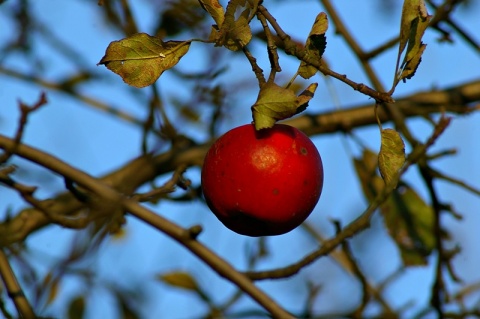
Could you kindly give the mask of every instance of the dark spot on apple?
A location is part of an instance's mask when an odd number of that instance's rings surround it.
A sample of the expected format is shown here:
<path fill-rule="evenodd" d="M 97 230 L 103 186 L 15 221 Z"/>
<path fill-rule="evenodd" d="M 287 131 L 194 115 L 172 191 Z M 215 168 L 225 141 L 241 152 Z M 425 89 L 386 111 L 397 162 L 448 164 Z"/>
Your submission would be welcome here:
<path fill-rule="evenodd" d="M 274 195 L 278 195 L 279 194 L 279 190 L 275 188 L 274 190 L 273 188 L 273 193 Z"/>
<path fill-rule="evenodd" d="M 300 149 L 300 153 L 305 156 L 308 155 L 308 152 L 306 148 L 305 147 L 301 147 Z"/>

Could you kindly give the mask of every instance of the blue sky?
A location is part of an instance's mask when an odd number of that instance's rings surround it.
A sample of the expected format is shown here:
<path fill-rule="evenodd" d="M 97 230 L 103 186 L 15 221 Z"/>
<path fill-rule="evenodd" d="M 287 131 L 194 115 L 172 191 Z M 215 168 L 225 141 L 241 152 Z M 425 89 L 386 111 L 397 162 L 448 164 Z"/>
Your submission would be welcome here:
<path fill-rule="evenodd" d="M 180 319 L 203 314 L 202 303 L 192 294 L 168 287 L 153 279 L 154 275 L 178 269 L 188 271 L 197 277 L 200 284 L 212 291 L 213 300 L 224 301 L 235 289 L 173 241 L 133 218 L 128 218 L 125 239 L 107 242 L 89 262 L 98 270 L 99 278 L 127 286 L 139 285 L 149 293 L 145 313 L 153 318 L 167 314 L 169 318 Z M 49 104 L 31 116 L 24 139 L 26 143 L 45 150 L 72 165 L 96 176 L 106 173 L 138 155 L 141 131 L 131 124 L 119 120 L 55 91 L 47 90 Z M 77 0 L 65 2 L 36 1 L 33 5 L 36 16 L 45 24 L 52 25 L 56 35 L 70 44 L 81 54 L 86 64 L 103 77 L 92 85 L 82 87 L 82 92 L 139 118 L 146 117 L 145 109 L 119 77 L 97 64 L 111 41 L 120 39 L 122 35 L 108 29 L 97 13 L 97 5 Z M 322 157 L 325 170 L 325 186 L 320 202 L 308 220 L 327 237 L 333 234 L 332 219 L 340 220 L 344 226 L 363 211 L 366 205 L 353 169 L 351 154 L 359 155 L 359 149 L 352 141 L 339 134 L 312 137 Z M 361 286 L 331 259 L 324 258 L 304 269 L 296 278 L 258 283 L 289 311 L 300 311 L 307 294 L 306 281 L 321 285 L 327 296 L 321 294 L 315 305 L 316 310 L 323 313 L 356 306 Z M 398 86 L 394 98 L 417 91 L 449 86 L 479 78 L 480 57 L 459 39 L 452 45 L 437 42 L 438 34 L 429 30 L 423 39 L 428 45 L 421 65 L 413 79 Z M 245 251 L 256 244 L 256 239 L 239 236 L 224 228 L 202 203 L 195 201 L 183 204 L 166 202 L 151 207 L 154 211 L 183 226 L 202 224 L 205 230 L 200 237 L 201 241 L 240 269 L 246 268 Z M 453 263 L 463 280 L 471 282 L 480 280 L 476 265 L 480 264 L 480 257 L 476 251 L 480 236 L 473 228 L 480 223 L 478 197 L 445 183 L 437 183 L 439 192 L 447 203 L 452 202 L 464 216 L 463 222 L 446 217 L 444 223 L 463 250 Z M 480 135 L 479 114 L 457 119 L 431 150 L 457 148 L 458 156 L 437 160 L 434 166 L 480 188 L 479 151 L 475 137 Z M 342 17 L 363 48 L 372 48 L 398 33 L 400 7 L 385 17 L 374 0 L 369 7 L 358 1 L 336 2 Z M 381 218 L 377 215 L 372 222 L 372 228 L 351 241 L 360 263 L 373 283 L 378 283 L 398 268 L 400 260 L 394 245 L 384 230 Z M 269 9 L 287 33 L 300 40 L 305 39 L 316 16 L 322 10 L 317 1 L 265 2 Z M 17 100 L 32 103 L 38 98 L 41 88 L 0 75 L 0 96 L 3 100 L 0 115 L 0 133 L 11 136 L 15 131 L 18 117 Z M 290 264 L 316 248 L 314 241 L 298 228 L 288 234 L 267 239 L 272 255 L 258 265 L 261 270 Z M 430 267 L 417 267 L 406 272 L 385 291 L 386 297 L 397 308 L 414 299 L 417 306 L 427 302 L 432 273 Z M 35 264 L 44 274 L 69 246 L 74 232 L 54 226 L 36 233 L 29 240 L 30 249 L 37 258 Z M 332 81 L 334 97 L 323 77 L 317 75 L 313 80 L 320 84 L 307 112 L 314 113 L 372 102 L 367 97 L 336 81 Z M 53 54 L 48 44 L 39 42 L 36 54 L 47 61 L 43 68 L 34 68 L 21 56 L 13 56 L 1 62 L 5 66 L 36 74 L 52 80 L 71 73 L 76 68 L 64 58 Z M 346 74 L 356 82 L 367 82 L 364 74 L 342 39 L 335 35 L 333 25 L 327 33 L 328 44 L 324 57 L 336 72 Z M 48 187 L 40 188 L 37 195 L 44 198 L 63 189 L 62 180 L 29 163 L 18 160 L 19 174 L 26 183 L 37 185 L 47 182 Z M 249 107 L 256 100 L 255 89 L 236 93 L 228 101 L 232 110 L 220 127 L 221 132 L 250 121 Z M 115 318 L 114 307 L 104 307 L 113 301 L 105 290 L 95 289 L 90 299 L 89 318 Z M 62 294 L 44 313 L 57 316 L 65 310 L 65 300 L 83 290 L 77 281 L 70 279 L 61 286 Z M 374 61 L 374 67 L 388 88 L 393 77 L 397 49 L 392 49 L 389 53 Z M 203 68 L 208 61 L 203 55 L 205 44 L 193 43 L 190 53 L 176 66 L 182 69 Z M 232 54 L 225 80 L 232 76 L 255 82 L 245 58 Z M 157 84 L 165 96 L 188 94 L 188 89 L 166 71 Z M 475 2 L 469 11 L 459 11 L 455 17 L 471 34 L 480 29 L 478 16 L 479 2 Z M 132 2 L 142 31 L 149 32 L 157 13 L 149 10 L 147 1 Z M 14 212 L 25 206 L 14 192 L 0 187 L 1 217 L 9 206 Z M 377 126 L 356 130 L 357 136 L 372 149 L 379 150 L 379 136 Z M 299 64 L 290 57 L 281 56 L 282 72 L 278 78 L 286 83 Z M 430 127 L 422 120 L 415 120 L 408 123 L 416 136 L 423 141 L 429 136 Z M 200 141 L 205 138 L 200 124 L 178 126 L 183 133 L 192 134 Z M 405 176 L 420 194 L 427 195 L 415 169 L 411 169 Z M 263 48 L 253 43 L 252 51 L 266 71 L 269 63 Z M 0 30 L 11 30 L 12 26 L 0 7 Z M 199 169 L 191 168 L 185 175 L 195 183 L 199 183 Z M 257 308 L 249 298 L 242 298 L 236 311 L 245 306 Z M 0 42 L 7 41 L 14 32 L 0 32 Z M 346 289 L 354 296 L 348 300 L 344 299 Z M 8 1 L 2 6 L 10 6 L 14 2 Z M 28 174 L 31 169 L 37 174 Z"/>

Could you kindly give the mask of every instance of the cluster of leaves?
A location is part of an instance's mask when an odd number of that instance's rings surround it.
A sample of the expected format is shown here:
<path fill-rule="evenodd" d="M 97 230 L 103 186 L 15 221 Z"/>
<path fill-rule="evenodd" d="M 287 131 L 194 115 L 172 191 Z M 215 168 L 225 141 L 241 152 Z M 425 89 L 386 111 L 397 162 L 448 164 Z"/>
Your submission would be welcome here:
<path fill-rule="evenodd" d="M 128 84 L 140 88 L 153 84 L 161 75 L 165 71 L 175 66 L 188 51 L 191 43 L 197 41 L 212 43 L 216 46 L 222 46 L 233 51 L 243 50 L 251 40 L 252 34 L 249 23 L 257 13 L 260 1 L 256 0 L 229 1 L 226 11 L 217 0 L 203 0 L 199 3 L 211 16 L 216 23 L 212 26 L 211 33 L 208 39 L 200 40 L 191 39 L 186 41 L 169 41 L 165 42 L 158 37 L 142 33 L 135 34 L 124 39 L 112 42 L 108 47 L 104 57 L 98 62 L 120 76 Z M 313 97 L 317 84 L 312 84 L 302 93 L 297 97 L 293 91 L 275 84 L 273 76 L 266 84 L 264 79 L 259 79 L 261 85 L 257 101 L 252 108 L 254 122 L 257 130 L 272 127 L 276 121 L 288 118 L 304 110 L 307 106 L 309 100 Z M 325 33 L 328 27 L 328 21 L 325 13 L 320 13 L 317 18 L 306 43 L 306 55 L 312 59 L 320 59 L 326 47 Z M 319 71 L 314 67 L 302 61 L 297 73 L 307 80 Z M 237 18 L 234 14 L 239 8 L 243 8 L 241 14 Z"/>

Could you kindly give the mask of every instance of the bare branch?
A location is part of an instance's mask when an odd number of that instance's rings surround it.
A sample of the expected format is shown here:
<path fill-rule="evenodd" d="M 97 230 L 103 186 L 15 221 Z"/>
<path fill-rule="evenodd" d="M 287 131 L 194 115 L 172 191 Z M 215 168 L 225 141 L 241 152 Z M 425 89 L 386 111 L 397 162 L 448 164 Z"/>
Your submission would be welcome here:
<path fill-rule="evenodd" d="M 36 316 L 29 302 L 24 294 L 22 289 L 19 284 L 14 272 L 10 265 L 7 257 L 4 250 L 0 248 L 0 275 L 10 298 L 11 298 L 21 318 L 28 319 L 35 319 Z"/>

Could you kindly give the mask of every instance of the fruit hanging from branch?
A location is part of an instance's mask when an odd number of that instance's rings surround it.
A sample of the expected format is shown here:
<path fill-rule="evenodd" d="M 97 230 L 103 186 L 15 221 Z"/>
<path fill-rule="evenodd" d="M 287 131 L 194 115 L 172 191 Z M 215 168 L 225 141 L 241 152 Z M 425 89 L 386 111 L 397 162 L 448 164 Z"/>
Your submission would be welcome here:
<path fill-rule="evenodd" d="M 312 141 L 296 128 L 287 125 L 277 124 L 270 128 L 257 131 L 252 123 L 232 129 L 222 136 L 214 143 L 207 153 L 202 170 L 202 188 L 207 204 L 220 221 L 228 228 L 242 235 L 255 236 L 267 236 L 284 234 L 299 226 L 312 212 L 321 195 L 323 183 L 323 169 L 321 157 Z"/>

